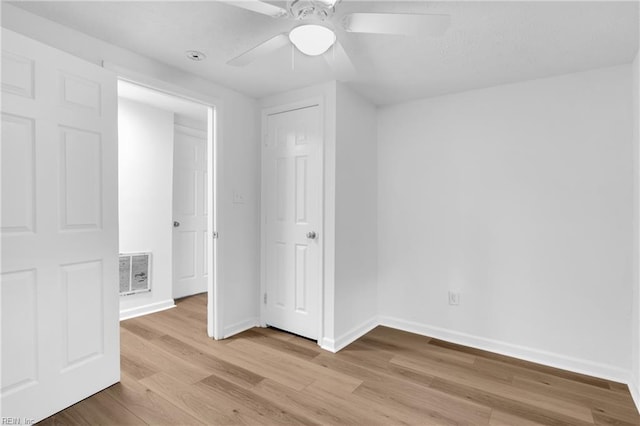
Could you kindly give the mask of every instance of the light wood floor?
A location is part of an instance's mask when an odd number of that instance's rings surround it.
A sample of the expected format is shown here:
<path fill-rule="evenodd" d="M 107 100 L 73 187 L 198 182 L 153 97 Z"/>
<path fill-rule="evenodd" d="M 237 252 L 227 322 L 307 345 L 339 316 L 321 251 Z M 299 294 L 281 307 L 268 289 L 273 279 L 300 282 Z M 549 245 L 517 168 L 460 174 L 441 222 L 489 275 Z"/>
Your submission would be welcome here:
<path fill-rule="evenodd" d="M 178 301 L 178 308 L 121 322 L 122 382 L 103 391 L 45 420 L 43 424 L 158 424 L 179 425 L 202 424 L 341 424 L 362 425 L 437 424 L 504 425 L 523 426 L 537 424 L 566 425 L 640 425 L 640 418 L 625 385 L 555 369 L 382 327 L 377 328 L 337 354 L 322 351 L 314 342 L 273 329 L 252 329 L 228 340 L 217 342 L 206 338 L 206 297 L 199 295 Z"/>

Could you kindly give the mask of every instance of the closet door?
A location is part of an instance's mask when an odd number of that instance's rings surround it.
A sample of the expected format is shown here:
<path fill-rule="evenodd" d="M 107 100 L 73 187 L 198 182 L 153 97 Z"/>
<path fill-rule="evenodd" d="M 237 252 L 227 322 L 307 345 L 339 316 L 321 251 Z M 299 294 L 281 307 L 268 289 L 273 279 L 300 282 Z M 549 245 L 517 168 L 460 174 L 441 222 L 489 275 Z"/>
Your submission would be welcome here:
<path fill-rule="evenodd" d="M 263 252 L 265 279 L 265 293 L 263 297 L 263 321 L 269 325 L 316 340 L 319 335 L 322 275 L 322 256 L 320 228 L 322 221 L 322 176 L 321 157 L 323 144 L 319 104 L 303 108 L 269 114 L 266 118 L 266 138 L 262 149 L 263 185 L 263 211 L 264 231 Z"/>

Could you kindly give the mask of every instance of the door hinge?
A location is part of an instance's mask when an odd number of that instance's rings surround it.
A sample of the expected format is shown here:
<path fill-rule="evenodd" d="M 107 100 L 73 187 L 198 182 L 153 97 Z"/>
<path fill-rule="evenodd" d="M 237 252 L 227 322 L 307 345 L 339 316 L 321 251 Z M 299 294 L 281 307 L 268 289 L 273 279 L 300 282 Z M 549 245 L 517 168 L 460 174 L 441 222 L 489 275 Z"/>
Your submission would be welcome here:
<path fill-rule="evenodd" d="M 212 238 L 214 239 L 218 239 L 219 237 L 219 235 L 217 231 L 213 231 L 215 232 L 212 232 Z"/>
<path fill-rule="evenodd" d="M 265 292 L 263 296 L 263 303 L 266 304 L 267 304 L 267 293 Z"/>

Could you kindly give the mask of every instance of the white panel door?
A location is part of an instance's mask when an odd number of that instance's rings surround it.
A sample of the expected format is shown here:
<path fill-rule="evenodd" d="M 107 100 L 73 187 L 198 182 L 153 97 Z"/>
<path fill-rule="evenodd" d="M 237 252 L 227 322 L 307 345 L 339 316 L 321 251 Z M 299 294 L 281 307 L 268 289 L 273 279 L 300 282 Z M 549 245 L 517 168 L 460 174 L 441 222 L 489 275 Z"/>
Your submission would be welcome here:
<path fill-rule="evenodd" d="M 264 268 L 266 288 L 264 318 L 266 324 L 314 339 L 318 338 L 320 319 L 321 256 L 320 240 L 322 181 L 321 164 L 322 142 L 320 114 L 320 106 L 309 107 L 267 116 L 267 135 L 263 149 L 265 220 Z"/>
<path fill-rule="evenodd" d="M 119 381 L 117 159 L 116 76 L 99 67 L 7 30 L 2 29 L 2 138 L 1 147 L 2 211 L 0 232 L 2 249 L 1 298 L 1 417 L 40 420 Z"/>
<path fill-rule="evenodd" d="M 176 124 L 174 140 L 173 214 L 174 220 L 173 247 L 173 298 L 179 298 L 207 291 L 208 264 L 207 259 L 208 254 L 207 221 L 207 136 L 205 132 Z"/>

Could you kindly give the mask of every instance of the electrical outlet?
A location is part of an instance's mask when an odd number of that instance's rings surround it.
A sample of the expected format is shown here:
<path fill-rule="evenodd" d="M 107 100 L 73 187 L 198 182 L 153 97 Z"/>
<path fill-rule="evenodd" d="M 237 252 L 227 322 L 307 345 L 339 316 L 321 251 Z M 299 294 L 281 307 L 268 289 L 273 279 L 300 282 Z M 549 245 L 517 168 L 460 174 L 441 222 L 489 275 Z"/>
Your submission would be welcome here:
<path fill-rule="evenodd" d="M 460 303 L 460 293 L 452 291 L 449 291 L 448 296 L 449 305 L 459 305 Z"/>

